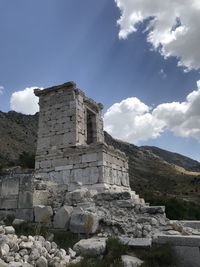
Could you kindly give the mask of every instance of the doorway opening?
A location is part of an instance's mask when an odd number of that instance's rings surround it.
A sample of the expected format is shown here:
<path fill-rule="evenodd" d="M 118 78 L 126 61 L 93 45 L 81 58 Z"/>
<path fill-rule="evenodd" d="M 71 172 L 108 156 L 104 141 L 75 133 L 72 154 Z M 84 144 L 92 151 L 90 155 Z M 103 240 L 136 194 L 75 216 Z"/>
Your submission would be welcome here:
<path fill-rule="evenodd" d="M 91 111 L 92 110 L 87 109 L 87 143 L 88 145 L 96 142 L 96 130 L 97 132 L 96 125 L 96 114 Z"/>

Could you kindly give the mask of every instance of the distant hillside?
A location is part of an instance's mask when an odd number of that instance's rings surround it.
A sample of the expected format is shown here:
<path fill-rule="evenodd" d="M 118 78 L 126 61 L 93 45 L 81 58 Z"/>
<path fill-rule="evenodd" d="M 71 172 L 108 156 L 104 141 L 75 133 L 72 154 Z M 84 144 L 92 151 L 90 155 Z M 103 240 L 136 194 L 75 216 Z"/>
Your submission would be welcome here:
<path fill-rule="evenodd" d="M 5 113 L 0 111 L 0 163 L 5 166 L 16 165 L 18 161 L 19 157 L 23 152 L 28 152 L 30 155 L 35 153 L 37 134 L 38 122 L 38 114 L 34 115 L 25 115 L 12 111 Z"/>
<path fill-rule="evenodd" d="M 125 152 L 129 159 L 129 167 L 130 183 L 133 190 L 143 196 L 148 193 L 159 195 L 168 195 L 175 196 L 189 200 L 195 200 L 196 202 L 200 200 L 200 163 L 184 156 L 154 147 L 138 147 L 132 144 L 128 143 L 112 138 L 109 134 L 105 132 L 105 141 L 110 145 Z M 17 165 L 20 154 L 24 152 L 31 154 L 35 154 L 38 122 L 38 114 L 34 115 L 25 115 L 11 111 L 7 113 L 0 112 L 0 165 L 6 166 L 11 165 Z"/>
<path fill-rule="evenodd" d="M 200 172 L 191 172 L 189 167 L 188 171 L 181 166 L 174 165 L 168 162 L 152 152 L 150 149 L 146 149 L 138 147 L 132 144 L 127 143 L 113 138 L 107 133 L 105 133 L 105 139 L 107 143 L 117 148 L 126 153 L 129 159 L 129 168 L 130 182 L 132 189 L 143 196 L 150 193 L 156 195 L 161 195 L 176 196 L 182 199 L 193 200 L 197 203 L 200 199 Z M 180 162 L 184 156 L 180 155 Z M 191 166 L 193 161 L 191 158 Z M 193 162 L 196 164 L 196 161 Z"/>
<path fill-rule="evenodd" d="M 177 153 L 171 152 L 157 147 L 151 146 L 142 146 L 141 149 L 148 150 L 150 151 L 161 158 L 162 159 L 169 163 L 177 165 L 186 169 L 186 170 L 197 171 L 195 172 L 200 172 L 200 162 L 197 161 L 190 158 Z"/>

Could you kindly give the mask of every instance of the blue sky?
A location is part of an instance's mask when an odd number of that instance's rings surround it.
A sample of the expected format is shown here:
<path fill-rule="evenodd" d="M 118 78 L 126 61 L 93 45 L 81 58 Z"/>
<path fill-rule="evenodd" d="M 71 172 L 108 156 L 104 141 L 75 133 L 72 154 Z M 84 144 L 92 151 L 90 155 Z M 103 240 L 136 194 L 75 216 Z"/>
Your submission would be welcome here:
<path fill-rule="evenodd" d="M 200 55 L 193 55 L 194 47 L 176 49 L 179 44 L 171 42 L 166 43 L 162 42 L 164 37 L 160 35 L 153 36 L 153 41 L 147 41 L 150 32 L 145 30 L 151 16 L 157 16 L 159 22 L 159 7 L 155 14 L 143 4 L 135 6 L 129 1 L 123 0 L 103 0 L 99 1 L 89 0 L 33 0 L 0 0 L 0 93 L 0 110 L 7 111 L 14 107 L 18 111 L 26 113 L 25 107 L 15 93 L 13 97 L 17 104 L 10 106 L 11 96 L 16 92 L 35 86 L 43 88 L 73 80 L 87 95 L 104 104 L 105 121 L 106 127 L 114 136 L 139 145 L 153 145 L 184 154 L 199 160 L 200 141 L 199 110 L 193 115 L 193 122 L 185 110 L 184 115 L 188 121 L 187 127 L 178 119 L 177 126 L 171 117 L 164 118 L 163 111 L 173 113 L 172 109 L 160 104 L 178 102 L 181 110 L 186 104 L 191 110 L 194 100 L 187 101 L 186 97 L 197 89 L 197 81 L 200 80 L 199 67 L 195 60 Z M 137 7 L 143 16 L 140 20 L 126 21 L 129 14 L 133 14 Z M 190 26 L 192 21 L 181 13 L 180 15 L 183 22 Z M 191 17 L 199 10 L 195 5 L 191 12 Z M 180 118 L 183 114 L 175 112 L 173 117 Z M 119 123 L 114 124 L 116 120 L 123 113 Z M 161 40 L 158 49 L 155 40 Z M 131 30 L 131 25 L 136 27 L 135 31 Z M 178 4 L 172 8 L 179 10 Z M 122 14 L 121 23 L 117 23 Z M 166 50 L 160 51 L 160 45 Z M 181 59 L 181 66 L 176 66 Z M 132 100 L 127 103 L 128 98 Z M 176 105 L 172 106 L 176 110 Z M 195 0 L 189 0 L 195 3 Z"/>

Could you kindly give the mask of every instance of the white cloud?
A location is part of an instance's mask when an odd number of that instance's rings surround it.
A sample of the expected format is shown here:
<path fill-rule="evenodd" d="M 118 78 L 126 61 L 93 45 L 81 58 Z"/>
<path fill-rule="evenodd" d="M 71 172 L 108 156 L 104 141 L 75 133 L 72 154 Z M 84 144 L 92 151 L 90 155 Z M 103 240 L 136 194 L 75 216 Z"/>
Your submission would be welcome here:
<path fill-rule="evenodd" d="M 159 137 L 164 130 L 169 130 L 177 136 L 194 138 L 200 142 L 200 80 L 197 83 L 197 89 L 189 94 L 184 102 L 179 102 L 163 103 L 152 109 L 136 98 L 128 98 L 111 106 L 105 113 L 104 118 L 105 130 L 117 138 L 128 141 L 137 143 L 138 141 L 151 139 Z"/>
<path fill-rule="evenodd" d="M 4 87 L 0 85 L 0 95 L 2 95 L 4 91 Z"/>
<path fill-rule="evenodd" d="M 12 110 L 25 114 L 34 114 L 39 111 L 38 99 L 39 98 L 35 96 L 33 90 L 39 87 L 28 87 L 21 91 L 14 92 L 11 97 L 10 102 L 10 106 Z"/>
<path fill-rule="evenodd" d="M 117 23 L 120 25 L 119 37 L 124 39 L 133 32 L 137 31 L 137 24 L 148 20 L 147 27 L 148 34 L 147 41 L 151 43 L 154 49 L 156 49 L 166 58 L 172 56 L 178 57 L 178 66 L 184 66 L 185 70 L 198 69 L 200 68 L 200 48 L 199 44 L 200 36 L 200 0 L 170 0 L 166 1 L 160 0 L 114 0 L 121 11 L 121 16 Z"/>
<path fill-rule="evenodd" d="M 116 103 L 109 108 L 105 114 L 104 117 L 105 130 L 115 137 L 124 140 L 128 141 L 135 142 L 142 140 L 147 140 L 151 138 L 155 138 L 160 135 L 164 126 L 163 122 L 159 120 L 152 116 L 150 112 L 150 108 L 138 99 L 134 97 L 128 98 L 118 103 Z"/>

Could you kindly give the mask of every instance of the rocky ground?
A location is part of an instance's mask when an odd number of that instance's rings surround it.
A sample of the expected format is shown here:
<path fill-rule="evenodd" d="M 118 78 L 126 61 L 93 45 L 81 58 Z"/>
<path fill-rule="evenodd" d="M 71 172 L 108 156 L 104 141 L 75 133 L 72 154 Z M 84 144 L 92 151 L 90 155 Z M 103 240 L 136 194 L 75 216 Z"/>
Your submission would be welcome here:
<path fill-rule="evenodd" d="M 23 236 L 25 235 L 18 236 L 15 234 L 15 230 L 13 226 L 0 225 L 0 267 L 49 267 L 62 267 L 79 263 L 85 257 L 95 258 L 101 256 L 105 253 L 106 249 L 106 238 L 92 237 L 94 238 L 80 240 L 79 242 L 75 244 L 73 249 L 69 248 L 67 251 L 58 247 L 56 243 L 48 241 L 44 237 L 39 235 L 35 236 L 27 235 L 29 236 Z M 133 256 L 126 255 L 122 255 L 121 260 L 122 266 L 126 267 L 139 266 L 143 263 L 143 261 Z"/>
<path fill-rule="evenodd" d="M 76 253 L 70 248 L 67 253 L 64 249 L 59 249 L 55 242 L 51 242 L 47 240 L 42 236 L 19 236 L 19 237 L 15 234 L 15 230 L 13 226 L 7 226 L 1 225 L 0 228 L 0 267 L 29 267 L 33 266 L 44 267 L 50 266 L 55 267 L 63 267 L 70 262 L 77 262 L 78 258 L 75 257 Z"/>

